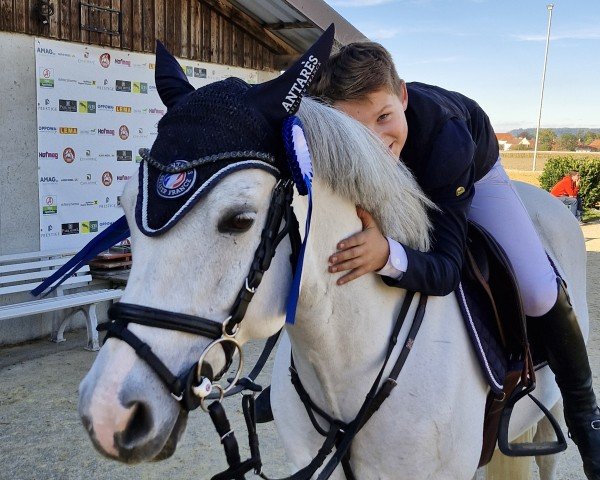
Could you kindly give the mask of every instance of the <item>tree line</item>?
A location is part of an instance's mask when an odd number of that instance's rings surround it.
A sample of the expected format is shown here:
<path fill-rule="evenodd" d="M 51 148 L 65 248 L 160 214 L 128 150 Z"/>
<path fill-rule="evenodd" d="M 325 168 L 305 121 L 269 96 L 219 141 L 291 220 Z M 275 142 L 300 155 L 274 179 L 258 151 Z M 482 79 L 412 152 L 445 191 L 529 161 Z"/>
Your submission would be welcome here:
<path fill-rule="evenodd" d="M 579 147 L 587 146 L 593 141 L 600 138 L 600 129 L 548 129 L 540 129 L 538 143 L 538 150 L 545 151 L 574 151 Z M 525 137 L 529 140 L 535 141 L 535 129 L 526 129 L 524 130 L 515 130 L 511 132 L 514 136 L 521 138 Z M 533 149 L 533 144 L 529 147 L 522 145 L 514 145 L 511 150 Z"/>

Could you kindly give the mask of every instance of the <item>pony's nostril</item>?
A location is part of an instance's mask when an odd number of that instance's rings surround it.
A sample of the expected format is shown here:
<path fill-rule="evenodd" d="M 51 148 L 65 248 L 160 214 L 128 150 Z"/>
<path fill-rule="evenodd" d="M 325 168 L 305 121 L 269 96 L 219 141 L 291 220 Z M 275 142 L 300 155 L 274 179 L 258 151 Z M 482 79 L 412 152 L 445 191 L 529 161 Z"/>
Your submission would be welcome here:
<path fill-rule="evenodd" d="M 149 434 L 152 428 L 152 417 L 149 406 L 141 402 L 136 402 L 128 406 L 131 410 L 131 414 L 126 427 L 123 431 L 115 434 L 115 443 L 122 448 L 129 449 L 134 447 Z"/>
<path fill-rule="evenodd" d="M 84 414 L 82 414 L 80 418 L 81 418 L 82 423 L 86 431 L 90 434 L 93 432 L 93 423 L 91 419 L 88 415 Z"/>

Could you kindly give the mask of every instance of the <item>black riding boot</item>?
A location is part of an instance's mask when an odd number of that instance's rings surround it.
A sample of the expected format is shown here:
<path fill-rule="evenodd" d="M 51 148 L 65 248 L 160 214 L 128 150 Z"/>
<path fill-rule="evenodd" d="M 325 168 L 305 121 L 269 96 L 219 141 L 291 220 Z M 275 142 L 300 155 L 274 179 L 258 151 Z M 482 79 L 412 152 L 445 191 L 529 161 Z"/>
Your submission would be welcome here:
<path fill-rule="evenodd" d="M 543 329 L 546 333 L 541 336 L 545 347 L 549 365 L 554 374 L 563 398 L 565 418 L 571 437 L 578 447 L 583 462 L 585 474 L 589 480 L 600 480 L 600 412 L 592 386 L 592 374 L 583 337 L 564 284 L 559 280 L 557 301 L 550 311 L 541 317 L 532 318 L 538 328 Z"/>

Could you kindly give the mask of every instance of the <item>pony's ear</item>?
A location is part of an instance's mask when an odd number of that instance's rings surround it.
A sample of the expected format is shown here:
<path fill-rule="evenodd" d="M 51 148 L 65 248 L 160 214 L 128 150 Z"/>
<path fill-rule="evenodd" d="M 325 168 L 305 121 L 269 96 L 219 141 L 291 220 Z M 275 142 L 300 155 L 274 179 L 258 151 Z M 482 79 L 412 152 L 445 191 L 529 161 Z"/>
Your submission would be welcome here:
<path fill-rule="evenodd" d="M 270 81 L 252 87 L 246 94 L 248 100 L 264 113 L 268 120 L 279 121 L 290 115 L 295 114 L 299 107 L 301 99 L 323 62 L 329 58 L 333 43 L 335 29 L 333 23 L 328 28 L 297 62 L 286 70 L 282 75 Z"/>
<path fill-rule="evenodd" d="M 188 81 L 175 57 L 169 53 L 163 44 L 157 39 L 156 50 L 155 81 L 158 93 L 163 103 L 168 109 L 175 105 L 183 96 L 195 90 L 193 86 Z"/>

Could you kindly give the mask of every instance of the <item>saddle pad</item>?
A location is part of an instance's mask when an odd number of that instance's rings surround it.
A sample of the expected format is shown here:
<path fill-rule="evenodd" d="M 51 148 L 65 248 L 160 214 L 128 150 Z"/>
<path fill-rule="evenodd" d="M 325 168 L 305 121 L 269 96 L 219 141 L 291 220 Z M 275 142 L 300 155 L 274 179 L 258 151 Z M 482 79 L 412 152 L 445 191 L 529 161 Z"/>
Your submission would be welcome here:
<path fill-rule="evenodd" d="M 495 324 L 494 313 L 488 300 L 481 295 L 471 284 L 461 282 L 455 292 L 469 336 L 486 380 L 494 393 L 500 394 L 503 389 L 504 379 L 508 369 L 508 362 L 506 354 L 500 341 L 500 337 L 497 325 Z"/>
<path fill-rule="evenodd" d="M 510 352 L 505 348 L 492 303 L 478 280 L 468 273 L 468 269 L 464 267 L 459 285 L 455 292 L 464 321 L 485 378 L 494 393 L 502 394 L 505 377 L 508 372 L 522 370 L 523 362 L 518 350 L 512 359 Z M 539 324 L 524 317 L 527 325 L 528 338 L 515 340 L 514 333 L 511 341 L 508 322 L 522 314 L 520 295 L 506 295 L 506 291 L 518 292 L 512 271 L 505 256 L 498 257 L 496 249 L 496 262 L 491 261 L 492 248 L 498 247 L 488 243 L 485 248 L 487 259 L 485 263 L 477 262 L 484 268 L 486 280 L 496 279 L 490 283 L 497 306 L 500 310 L 500 320 L 505 336 L 509 335 L 508 340 L 504 339 L 513 345 L 522 345 L 523 340 L 529 343 L 534 365 L 536 370 L 546 365 L 546 359 Z M 558 278 L 560 274 L 549 254 L 547 257 Z M 471 247 L 474 247 L 472 240 L 476 237 L 471 224 L 469 234 Z M 507 282 L 512 283 L 512 288 L 506 289 Z M 479 250 L 480 261 L 482 251 Z M 505 290 L 501 294 L 498 290 Z"/>

